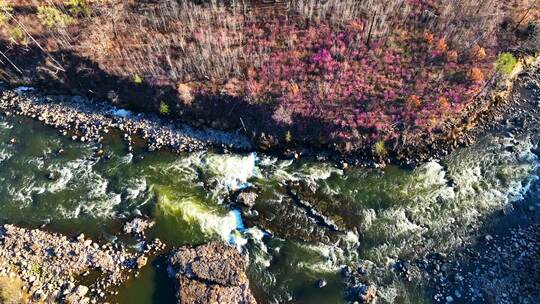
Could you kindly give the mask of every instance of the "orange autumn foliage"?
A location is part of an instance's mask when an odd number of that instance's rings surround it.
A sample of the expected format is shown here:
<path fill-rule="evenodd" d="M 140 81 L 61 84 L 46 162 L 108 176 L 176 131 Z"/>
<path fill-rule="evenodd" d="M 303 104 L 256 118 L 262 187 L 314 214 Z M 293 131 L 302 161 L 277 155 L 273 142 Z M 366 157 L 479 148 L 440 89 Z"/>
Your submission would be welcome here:
<path fill-rule="evenodd" d="M 484 79 L 484 75 L 481 69 L 474 67 L 476 68 L 472 68 L 469 73 L 469 78 L 472 82 L 479 83 L 483 81 Z"/>
<path fill-rule="evenodd" d="M 407 104 L 412 107 L 420 107 L 421 105 L 421 99 L 416 95 L 410 95 L 407 100 Z"/>
<path fill-rule="evenodd" d="M 458 60 L 458 55 L 457 51 L 454 50 L 450 51 L 447 55 L 448 61 L 453 62 L 457 62 Z"/>
<path fill-rule="evenodd" d="M 300 90 L 299 86 L 295 83 L 293 82 L 290 87 L 292 95 L 296 96 L 297 95 L 299 94 Z"/>
<path fill-rule="evenodd" d="M 431 44 L 432 43 L 434 39 L 434 35 L 431 33 L 424 33 L 424 38 L 426 41 L 427 42 Z"/>
<path fill-rule="evenodd" d="M 479 46 L 475 46 L 472 51 L 472 57 L 479 61 L 484 60 L 487 56 L 485 49 Z"/>
<path fill-rule="evenodd" d="M 442 39 L 439 39 L 436 45 L 436 49 L 442 52 L 445 52 L 447 50 L 448 46 L 445 38 L 440 38 Z"/>
<path fill-rule="evenodd" d="M 437 102 L 442 109 L 446 109 L 450 108 L 450 104 L 448 100 L 445 96 L 442 96 L 438 98 Z"/>
<path fill-rule="evenodd" d="M 349 23 L 349 27 L 352 31 L 357 32 L 363 32 L 365 27 L 364 28 L 364 24 L 361 22 L 354 20 Z"/>

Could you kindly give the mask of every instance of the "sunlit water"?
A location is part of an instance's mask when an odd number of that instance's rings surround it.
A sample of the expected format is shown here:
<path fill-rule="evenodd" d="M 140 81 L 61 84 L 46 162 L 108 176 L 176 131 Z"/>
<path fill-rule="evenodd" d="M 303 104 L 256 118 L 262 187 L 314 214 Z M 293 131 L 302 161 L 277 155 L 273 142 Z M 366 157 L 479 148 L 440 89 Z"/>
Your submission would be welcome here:
<path fill-rule="evenodd" d="M 120 140 L 110 139 L 103 145 L 72 142 L 37 122 L 25 119 L 1 116 L 0 121 L 0 221 L 30 226 L 44 226 L 52 230 L 74 234 L 80 232 L 110 241 L 126 241 L 115 237 L 124 221 L 140 215 L 154 217 L 157 223 L 149 235 L 162 239 L 172 246 L 200 244 L 212 240 L 227 242 L 248 255 L 251 286 L 259 302 L 342 303 L 344 288 L 340 275 L 341 266 L 347 265 L 368 268 L 369 280 L 377 284 L 381 302 L 424 302 L 424 291 L 405 286 L 390 270 L 390 265 L 400 258 L 413 258 L 430 252 L 452 250 L 482 225 L 482 219 L 503 209 L 508 203 L 520 200 L 537 174 L 538 158 L 530 151 L 535 147 L 529 138 L 490 137 L 443 160 L 430 162 L 412 171 L 391 167 L 381 170 L 356 168 L 344 171 L 331 164 L 312 160 L 282 160 L 258 154 L 222 155 L 206 152 L 179 155 L 163 152 L 146 153 L 142 147 L 129 154 Z M 171 299 L 172 289 L 158 260 L 143 270 L 140 277 L 129 282 L 112 301 L 123 303 L 162 303 Z M 248 187 L 258 188 L 259 196 L 252 212 L 230 204 L 229 197 L 233 192 Z M 291 192 L 302 201 L 307 202 L 332 225 L 323 224 L 292 196 Z M 323 277 L 329 284 L 319 290 L 314 284 Z M 101 148 L 106 156 L 96 156 Z"/>

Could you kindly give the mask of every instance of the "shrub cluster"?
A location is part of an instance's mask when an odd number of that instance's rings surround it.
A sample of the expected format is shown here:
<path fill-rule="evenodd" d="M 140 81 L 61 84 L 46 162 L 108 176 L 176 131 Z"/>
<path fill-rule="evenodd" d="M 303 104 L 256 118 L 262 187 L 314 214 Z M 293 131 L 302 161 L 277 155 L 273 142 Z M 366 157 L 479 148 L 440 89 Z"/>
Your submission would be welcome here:
<path fill-rule="evenodd" d="M 501 53 L 497 59 L 496 64 L 498 71 L 504 74 L 509 75 L 514 69 L 517 63 L 517 59 L 515 58 L 513 54 L 506 52 L 502 53 Z"/>
<path fill-rule="evenodd" d="M 315 118 L 331 128 L 331 134 L 337 138 L 354 141 L 359 144 L 372 143 L 381 139 L 386 140 L 395 139 L 408 128 L 431 132 L 456 115 L 471 102 L 482 86 L 485 76 L 492 73 L 491 63 L 484 48 L 478 47 L 476 53 L 451 49 L 444 37 L 427 32 L 405 29 L 398 35 L 384 39 L 372 39 L 370 45 L 359 39 L 365 29 L 366 20 L 360 19 L 350 20 L 336 29 L 323 20 L 315 27 L 290 22 L 285 18 L 273 16 L 256 25 L 265 24 L 262 28 L 253 27 L 247 39 L 247 52 L 256 53 L 265 48 L 272 47 L 258 64 L 247 67 L 247 79 L 236 88 L 256 103 L 271 99 L 277 101 L 274 117 L 277 122 L 288 127 L 294 125 L 297 133 L 302 133 Z"/>
<path fill-rule="evenodd" d="M 58 28 L 63 28 L 73 23 L 74 23 L 74 19 L 69 15 L 54 7 L 50 6 L 38 6 L 37 17 L 42 24 L 47 27 L 51 29 Z"/>

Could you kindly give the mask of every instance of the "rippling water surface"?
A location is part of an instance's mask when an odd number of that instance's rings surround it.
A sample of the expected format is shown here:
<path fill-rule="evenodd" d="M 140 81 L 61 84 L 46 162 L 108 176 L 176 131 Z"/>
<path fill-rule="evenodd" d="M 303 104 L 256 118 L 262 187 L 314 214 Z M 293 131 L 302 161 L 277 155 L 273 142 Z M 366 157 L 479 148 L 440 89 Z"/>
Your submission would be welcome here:
<path fill-rule="evenodd" d="M 143 215 L 155 218 L 157 223 L 149 235 L 160 238 L 171 245 L 198 244 L 211 240 L 226 241 L 249 255 L 251 286 L 260 302 L 342 303 L 344 288 L 340 275 L 340 268 L 345 265 L 368 268 L 368 279 L 377 284 L 382 302 L 423 303 L 427 296 L 421 287 L 408 285 L 397 279 L 389 269 L 398 258 L 412 258 L 434 251 L 450 251 L 482 225 L 482 219 L 502 210 L 508 203 L 520 200 L 537 174 L 538 158 L 531 152 L 534 146 L 529 138 L 488 137 L 471 147 L 460 150 L 443 160 L 430 162 L 412 171 L 391 167 L 381 170 L 354 168 L 343 171 L 332 164 L 313 160 L 284 160 L 258 154 L 223 155 L 206 152 L 178 155 L 163 152 L 147 153 L 142 147 L 129 154 L 120 140 L 110 139 L 104 145 L 72 142 L 34 121 L 10 117 L 0 117 L 0 221 L 32 226 L 45 226 L 52 230 L 74 234 L 80 232 L 112 241 L 127 242 L 114 236 L 126 220 Z M 162 303 L 172 298 L 171 288 L 158 259 L 120 291 L 118 298 L 111 300 L 123 303 Z M 230 204 L 230 194 L 249 187 L 258 188 L 259 196 L 252 211 Z M 314 284 L 323 277 L 329 284 L 319 290 Z"/>

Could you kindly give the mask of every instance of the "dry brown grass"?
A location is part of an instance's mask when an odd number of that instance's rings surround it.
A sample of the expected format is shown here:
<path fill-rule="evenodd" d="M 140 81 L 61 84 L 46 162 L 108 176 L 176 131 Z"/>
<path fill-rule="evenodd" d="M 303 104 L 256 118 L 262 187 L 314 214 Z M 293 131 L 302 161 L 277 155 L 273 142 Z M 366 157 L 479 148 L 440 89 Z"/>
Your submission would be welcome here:
<path fill-rule="evenodd" d="M 23 290 L 23 285 L 22 281 L 18 278 L 12 278 L 4 276 L 0 276 L 0 304 L 24 304 L 29 303 L 29 298 L 27 294 Z"/>

